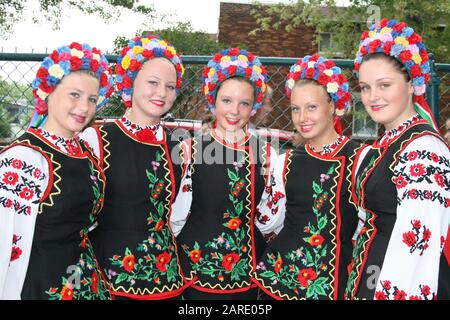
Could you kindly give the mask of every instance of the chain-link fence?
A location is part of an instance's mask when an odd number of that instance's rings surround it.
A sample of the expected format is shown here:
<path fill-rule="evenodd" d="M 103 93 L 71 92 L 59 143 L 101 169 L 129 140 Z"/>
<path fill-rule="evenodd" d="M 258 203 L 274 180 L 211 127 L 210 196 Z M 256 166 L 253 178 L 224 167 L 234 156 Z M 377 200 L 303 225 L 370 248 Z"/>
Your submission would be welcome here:
<path fill-rule="evenodd" d="M 34 107 L 31 86 L 40 62 L 47 54 L 34 54 L 0 53 L 0 145 L 8 144 L 26 130 Z M 207 56 L 183 56 L 182 59 L 186 69 L 180 94 L 166 118 L 187 121 L 211 121 L 211 116 L 206 107 L 206 103 L 201 91 L 201 76 L 203 68 L 211 57 Z M 297 58 L 276 58 L 260 57 L 261 62 L 268 68 L 269 84 L 273 89 L 272 103 L 273 107 L 272 112 L 256 122 L 255 126 L 262 125 L 274 129 L 292 131 L 293 127 L 290 118 L 289 103 L 285 96 L 284 82 L 290 66 L 296 62 Z M 363 141 L 374 139 L 378 134 L 379 127 L 370 119 L 360 101 L 357 82 L 351 71 L 354 63 L 350 60 L 335 60 L 336 64 L 344 70 L 345 75 L 349 78 L 353 101 L 353 109 L 343 118 L 342 125 L 345 134 L 355 139 Z M 450 118 L 450 64 L 433 64 L 430 83 L 427 93 L 427 99 L 438 121 L 443 134 L 446 119 Z M 119 97 L 113 96 L 108 105 L 98 112 L 97 117 L 105 119 L 118 117 L 122 115 L 124 110 Z M 117 56 L 107 56 L 109 61 L 117 61 Z"/>

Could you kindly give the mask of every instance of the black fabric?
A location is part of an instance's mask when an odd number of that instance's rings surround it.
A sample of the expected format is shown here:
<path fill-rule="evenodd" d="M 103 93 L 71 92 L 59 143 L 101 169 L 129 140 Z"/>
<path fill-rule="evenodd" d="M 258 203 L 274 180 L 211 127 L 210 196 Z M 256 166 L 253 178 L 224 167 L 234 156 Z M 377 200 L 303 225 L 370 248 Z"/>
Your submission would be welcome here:
<path fill-rule="evenodd" d="M 88 229 L 96 219 L 94 209 L 97 205 L 93 191 L 94 179 L 98 185 L 99 191 L 103 192 L 104 182 L 99 170 L 94 170 L 93 161 L 86 155 L 88 151 L 83 149 L 86 154 L 80 158 L 70 157 L 56 150 L 32 134 L 27 132 L 19 138 L 17 142 L 23 142 L 38 147 L 51 159 L 53 167 L 53 183 L 49 197 L 44 202 L 42 212 L 37 216 L 30 259 L 21 297 L 23 299 L 62 299 L 58 294 L 62 292 L 65 284 L 63 278 L 69 279 L 76 272 L 71 268 L 76 266 L 81 272 L 79 289 L 73 288 L 73 299 L 102 299 L 109 298 L 109 294 L 106 290 L 87 235 Z M 66 295 L 62 294 L 65 298 L 71 299 L 66 287 Z M 96 273 L 94 281 L 91 276 Z"/>
<path fill-rule="evenodd" d="M 176 291 L 184 285 L 176 253 L 175 237 L 169 227 L 169 218 L 170 206 L 176 195 L 181 177 L 181 167 L 172 165 L 170 154 L 177 144 L 171 142 L 167 146 L 167 141 L 153 144 L 141 143 L 126 133 L 117 121 L 100 127 L 104 152 L 104 166 L 107 183 L 103 213 L 98 222 L 98 226 L 92 233 L 92 241 L 101 265 L 107 275 L 112 291 L 126 294 L 129 298 L 154 295 L 169 298 L 173 295 L 179 295 Z M 168 264 L 157 264 L 161 259 L 170 260 Z"/>

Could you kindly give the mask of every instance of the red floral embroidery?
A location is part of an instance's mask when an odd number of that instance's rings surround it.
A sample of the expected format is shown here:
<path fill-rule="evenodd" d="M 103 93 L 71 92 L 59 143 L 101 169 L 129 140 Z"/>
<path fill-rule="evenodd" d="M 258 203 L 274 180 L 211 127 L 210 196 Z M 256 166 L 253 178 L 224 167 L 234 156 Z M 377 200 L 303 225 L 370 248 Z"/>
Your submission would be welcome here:
<path fill-rule="evenodd" d="M 151 129 L 147 128 L 146 128 L 142 130 L 141 130 L 135 134 L 136 137 L 139 141 L 149 143 L 155 142 L 157 140 L 156 137 Z"/>
<path fill-rule="evenodd" d="M 237 218 L 233 218 L 229 220 L 228 224 L 228 228 L 232 229 L 233 230 L 238 229 L 240 226 L 242 222 L 241 219 Z"/>
<path fill-rule="evenodd" d="M 18 182 L 19 178 L 18 174 L 13 172 L 5 172 L 2 181 L 6 184 L 10 185 L 14 185 Z"/>
<path fill-rule="evenodd" d="M 418 152 L 416 151 L 412 151 L 414 152 L 410 152 L 407 157 L 409 161 L 413 161 L 417 159 L 418 155 Z"/>
<path fill-rule="evenodd" d="M 223 257 L 222 264 L 222 265 L 226 271 L 231 271 L 233 267 L 240 259 L 239 255 L 237 253 L 231 252 L 233 253 L 228 254 Z"/>
<path fill-rule="evenodd" d="M 19 195 L 22 199 L 29 200 L 33 197 L 34 193 L 35 192 L 31 189 L 26 187 L 19 193 Z"/>
<path fill-rule="evenodd" d="M 394 182 L 397 188 L 400 189 L 404 187 L 408 184 L 404 177 L 401 175 L 397 177 L 394 180 Z"/>
<path fill-rule="evenodd" d="M 11 256 L 10 260 L 11 262 L 16 260 L 19 259 L 22 253 L 22 250 L 18 247 L 13 247 L 12 249 Z"/>
<path fill-rule="evenodd" d="M 418 177 L 424 175 L 426 172 L 426 170 L 423 164 L 418 163 L 413 165 L 410 168 L 410 172 L 411 176 L 416 177 Z"/>
<path fill-rule="evenodd" d="M 276 261 L 275 265 L 274 270 L 276 273 L 279 273 L 282 268 L 283 264 L 283 261 L 281 257 L 279 257 Z"/>
<path fill-rule="evenodd" d="M 309 269 L 304 269 L 299 271 L 299 273 L 297 277 L 297 279 L 300 283 L 302 287 L 308 287 L 309 285 L 308 281 L 312 281 L 316 279 L 317 278 L 317 274 L 316 273 L 312 268 L 307 268 Z"/>
<path fill-rule="evenodd" d="M 12 166 L 16 169 L 22 169 L 23 165 L 23 162 L 20 160 L 16 159 L 12 161 Z"/>
<path fill-rule="evenodd" d="M 128 272 L 130 272 L 134 269 L 135 263 L 135 259 L 134 255 L 127 255 L 129 256 L 125 256 L 122 262 L 123 264 L 124 269 Z"/>
<path fill-rule="evenodd" d="M 189 256 L 192 262 L 194 263 L 198 263 L 201 258 L 201 255 L 202 251 L 200 250 L 192 250 L 189 252 Z"/>
<path fill-rule="evenodd" d="M 161 272 L 166 272 L 167 266 L 171 260 L 171 257 L 169 253 L 165 251 L 166 252 L 164 252 L 156 257 L 157 262 L 156 265 L 157 269 Z"/>
<path fill-rule="evenodd" d="M 93 293 L 98 294 L 98 276 L 96 272 L 94 271 L 92 274 L 91 279 L 92 283 L 91 284 L 91 288 L 92 292 L 95 292 Z"/>
<path fill-rule="evenodd" d="M 420 220 L 412 220 L 411 223 L 414 231 L 410 231 L 403 233 L 403 241 L 410 249 L 410 254 L 417 250 L 421 251 L 420 252 L 420 256 L 422 256 L 424 251 L 429 247 L 428 241 L 430 240 L 431 236 L 431 232 L 427 227 L 423 226 L 422 236 L 420 238 L 420 230 L 422 227 Z"/>
<path fill-rule="evenodd" d="M 444 178 L 441 174 L 435 173 L 434 177 L 436 182 L 440 187 L 444 187 L 445 186 L 445 182 Z"/>
<path fill-rule="evenodd" d="M 325 239 L 320 235 L 315 234 L 311 236 L 308 241 L 312 246 L 318 246 L 322 245 L 322 244 Z"/>
<path fill-rule="evenodd" d="M 66 284 L 61 291 L 61 299 L 64 300 L 73 300 L 73 296 L 74 294 L 73 289 L 69 286 L 71 285 Z"/>
<path fill-rule="evenodd" d="M 42 171 L 40 169 L 36 168 L 33 172 L 33 176 L 37 179 L 39 179 L 41 177 Z"/>

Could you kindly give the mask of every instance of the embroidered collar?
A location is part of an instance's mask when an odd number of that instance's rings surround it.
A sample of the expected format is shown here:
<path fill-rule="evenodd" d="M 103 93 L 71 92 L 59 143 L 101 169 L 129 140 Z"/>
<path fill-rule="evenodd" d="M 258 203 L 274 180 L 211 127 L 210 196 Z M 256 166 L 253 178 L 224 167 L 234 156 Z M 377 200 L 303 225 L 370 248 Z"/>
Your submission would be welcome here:
<path fill-rule="evenodd" d="M 146 142 L 154 142 L 162 139 L 163 137 L 162 126 L 159 124 L 152 126 L 142 126 L 133 122 L 124 115 L 120 120 L 121 123 L 131 135 L 135 136 L 139 141 Z"/>
<path fill-rule="evenodd" d="M 390 130 L 385 132 L 376 142 L 375 140 L 374 146 L 380 147 L 384 147 L 388 145 L 399 136 L 407 129 L 412 125 L 420 121 L 420 116 L 416 113 L 415 115 L 408 119 L 398 126 Z"/>
<path fill-rule="evenodd" d="M 337 149 L 344 141 L 346 137 L 342 135 L 339 135 L 338 137 L 333 143 L 324 145 L 321 151 L 316 151 L 314 147 L 310 144 L 308 144 L 310 149 L 315 152 L 323 156 L 333 154 Z"/>
<path fill-rule="evenodd" d="M 59 150 L 72 156 L 79 155 L 81 152 L 79 145 L 76 138 L 72 138 L 68 139 L 49 132 L 40 127 L 35 130 L 43 137 L 55 147 Z"/>

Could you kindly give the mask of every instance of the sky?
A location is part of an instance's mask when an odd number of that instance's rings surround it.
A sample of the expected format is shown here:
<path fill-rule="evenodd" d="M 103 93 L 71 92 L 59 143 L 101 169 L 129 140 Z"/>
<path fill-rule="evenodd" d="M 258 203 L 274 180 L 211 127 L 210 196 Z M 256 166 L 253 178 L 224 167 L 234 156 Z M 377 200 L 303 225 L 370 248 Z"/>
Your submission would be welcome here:
<path fill-rule="evenodd" d="M 142 29 L 145 21 L 133 14 L 124 15 L 120 21 L 108 24 L 98 17 L 84 15 L 75 11 L 64 11 L 61 17 L 60 30 L 53 30 L 51 24 L 47 23 L 33 24 L 31 20 L 32 10 L 36 10 L 36 1 L 31 0 L 22 20 L 14 26 L 13 32 L 7 40 L 0 40 L 0 52 L 39 53 L 49 52 L 58 47 L 72 41 L 85 42 L 97 47 L 105 52 L 113 51 L 113 42 L 118 36 L 133 37 L 138 29 Z M 220 4 L 220 0 L 148 0 L 140 2 L 147 4 L 153 4 L 157 13 L 168 14 L 171 21 L 191 21 L 195 30 L 204 31 L 208 33 L 217 33 Z M 288 3 L 292 0 L 261 0 L 260 2 L 268 3 L 281 2 Z M 224 2 L 247 3 L 252 3 L 247 0 L 233 0 Z"/>

